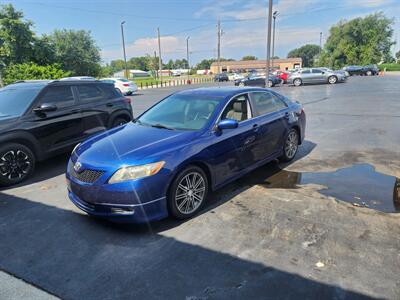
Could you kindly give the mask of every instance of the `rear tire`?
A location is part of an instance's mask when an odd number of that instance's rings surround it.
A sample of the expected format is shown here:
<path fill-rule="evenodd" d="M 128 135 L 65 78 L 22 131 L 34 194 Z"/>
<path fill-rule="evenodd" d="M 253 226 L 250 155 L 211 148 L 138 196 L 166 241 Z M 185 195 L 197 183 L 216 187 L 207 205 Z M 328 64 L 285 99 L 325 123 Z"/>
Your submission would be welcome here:
<path fill-rule="evenodd" d="M 208 191 L 208 180 L 204 171 L 200 168 L 196 166 L 189 166 L 182 171 L 181 171 L 171 184 L 169 194 L 167 198 L 168 208 L 171 215 L 177 219 L 187 219 L 197 214 L 203 205 L 207 197 Z"/>
<path fill-rule="evenodd" d="M 292 128 L 287 135 L 283 146 L 283 153 L 279 160 L 284 162 L 288 162 L 292 160 L 293 160 L 296 155 L 298 150 L 299 140 L 299 135 L 297 130 L 293 128 Z"/>
<path fill-rule="evenodd" d="M 28 178 L 33 174 L 35 166 L 36 160 L 34 155 L 32 151 L 24 145 L 15 143 L 10 143 L 0 147 L 0 186 L 10 186 L 21 182 Z"/>
<path fill-rule="evenodd" d="M 112 123 L 112 128 L 128 123 L 128 122 L 125 118 L 119 117 L 118 117 L 114 119 Z"/>

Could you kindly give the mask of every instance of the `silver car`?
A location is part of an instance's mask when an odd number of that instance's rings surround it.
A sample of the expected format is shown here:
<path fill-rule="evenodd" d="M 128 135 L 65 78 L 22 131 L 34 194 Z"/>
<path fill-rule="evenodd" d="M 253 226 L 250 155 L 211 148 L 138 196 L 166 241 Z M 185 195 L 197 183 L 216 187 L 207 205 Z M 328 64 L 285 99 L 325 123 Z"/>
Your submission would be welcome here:
<path fill-rule="evenodd" d="M 291 73 L 288 79 L 288 83 L 290 83 L 296 86 L 299 86 L 303 84 L 312 83 L 327 83 L 334 84 L 338 82 L 345 82 L 346 78 L 345 74 L 335 72 L 331 70 L 316 68 L 305 68 L 297 71 L 298 72 Z"/>

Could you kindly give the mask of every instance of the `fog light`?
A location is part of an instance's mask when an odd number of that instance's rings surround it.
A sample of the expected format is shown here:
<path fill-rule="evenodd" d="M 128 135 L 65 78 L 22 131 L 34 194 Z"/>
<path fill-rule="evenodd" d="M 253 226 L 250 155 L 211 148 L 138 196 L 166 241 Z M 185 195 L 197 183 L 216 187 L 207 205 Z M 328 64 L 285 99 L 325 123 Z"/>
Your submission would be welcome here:
<path fill-rule="evenodd" d="M 129 207 L 125 208 L 118 208 L 112 207 L 111 210 L 112 213 L 117 214 L 125 214 L 125 215 L 129 214 L 129 215 L 134 213 L 134 209 Z"/>

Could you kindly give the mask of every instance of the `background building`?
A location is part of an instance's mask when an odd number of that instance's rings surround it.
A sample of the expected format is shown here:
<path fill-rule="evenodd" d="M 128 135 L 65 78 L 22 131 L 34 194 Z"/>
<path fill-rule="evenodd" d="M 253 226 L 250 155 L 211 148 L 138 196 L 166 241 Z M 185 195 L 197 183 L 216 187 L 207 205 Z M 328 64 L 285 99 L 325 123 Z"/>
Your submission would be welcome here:
<path fill-rule="evenodd" d="M 265 70 L 266 64 L 266 60 L 246 60 L 244 61 L 221 61 L 220 63 L 222 72 L 237 72 L 241 73 L 244 72 L 248 72 L 252 70 L 261 71 Z M 289 70 L 302 67 L 302 58 L 288 58 L 286 59 L 275 59 L 270 61 L 273 63 L 273 69 L 278 69 L 283 71 L 285 70 Z M 218 62 L 212 62 L 210 69 L 213 74 L 218 73 Z"/>

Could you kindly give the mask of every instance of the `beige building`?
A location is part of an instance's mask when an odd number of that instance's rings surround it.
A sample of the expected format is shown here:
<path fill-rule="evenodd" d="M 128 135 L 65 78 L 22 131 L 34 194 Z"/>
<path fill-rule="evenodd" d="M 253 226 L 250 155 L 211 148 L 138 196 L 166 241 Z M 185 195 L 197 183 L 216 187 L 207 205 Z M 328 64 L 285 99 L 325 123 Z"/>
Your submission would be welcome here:
<path fill-rule="evenodd" d="M 248 72 L 252 70 L 260 71 L 265 70 L 266 66 L 266 60 L 248 60 L 244 61 L 220 61 L 220 70 L 218 70 L 218 62 L 213 62 L 210 68 L 211 72 L 215 74 L 221 72 L 237 72 L 241 73 L 244 72 Z M 288 58 L 286 59 L 275 59 L 270 61 L 273 65 L 273 69 L 278 69 L 284 71 L 302 67 L 302 58 Z"/>

